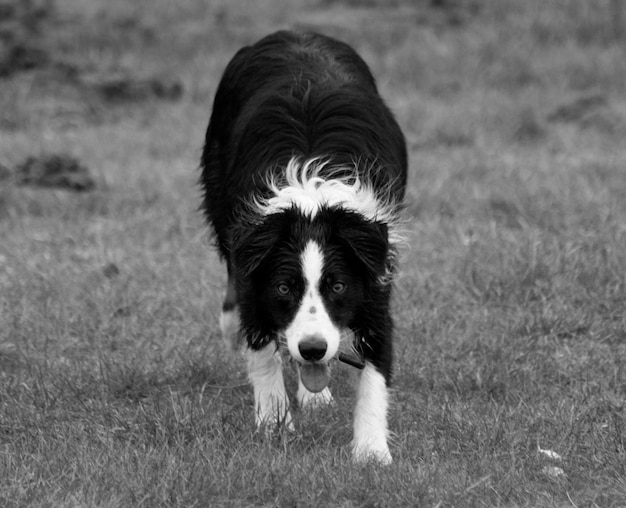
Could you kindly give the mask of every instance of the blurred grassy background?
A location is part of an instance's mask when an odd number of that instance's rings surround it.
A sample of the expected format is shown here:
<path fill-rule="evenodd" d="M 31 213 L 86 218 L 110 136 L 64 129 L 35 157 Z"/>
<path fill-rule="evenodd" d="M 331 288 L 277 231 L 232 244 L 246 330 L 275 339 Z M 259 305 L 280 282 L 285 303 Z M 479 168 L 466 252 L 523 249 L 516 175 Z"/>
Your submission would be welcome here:
<path fill-rule="evenodd" d="M 303 1 L 165 1 L 0 0 L 0 498 L 5 506 L 618 506 L 626 504 L 625 435 L 626 357 L 626 40 L 618 2 L 577 0 Z M 224 67 L 237 49 L 278 28 L 315 29 L 353 44 L 369 64 L 408 138 L 411 163 L 407 210 L 408 238 L 395 298 L 397 360 L 391 416 L 393 467 L 353 467 L 348 459 L 354 372 L 338 365 L 333 372 L 337 406 L 312 416 L 296 414 L 297 434 L 268 442 L 253 434 L 252 399 L 242 359 L 225 354 L 216 325 L 225 278 L 198 210 L 197 168 L 213 94 Z M 88 168 L 95 181 L 95 190 L 81 193 L 19 184 L 18 169 L 26 157 L 69 153 Z M 549 459 L 538 448 L 558 451 L 562 460 Z"/>

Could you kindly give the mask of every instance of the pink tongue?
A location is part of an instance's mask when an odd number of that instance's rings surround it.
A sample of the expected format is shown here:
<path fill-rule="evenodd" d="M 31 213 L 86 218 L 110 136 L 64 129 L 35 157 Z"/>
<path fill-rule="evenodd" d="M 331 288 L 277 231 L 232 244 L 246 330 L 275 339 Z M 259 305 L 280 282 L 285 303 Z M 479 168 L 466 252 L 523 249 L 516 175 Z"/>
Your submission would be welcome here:
<path fill-rule="evenodd" d="M 309 391 L 314 393 L 321 392 L 328 384 L 330 380 L 330 374 L 327 364 L 319 363 L 315 363 L 313 364 L 302 364 L 300 370 L 300 374 L 302 382 Z"/>

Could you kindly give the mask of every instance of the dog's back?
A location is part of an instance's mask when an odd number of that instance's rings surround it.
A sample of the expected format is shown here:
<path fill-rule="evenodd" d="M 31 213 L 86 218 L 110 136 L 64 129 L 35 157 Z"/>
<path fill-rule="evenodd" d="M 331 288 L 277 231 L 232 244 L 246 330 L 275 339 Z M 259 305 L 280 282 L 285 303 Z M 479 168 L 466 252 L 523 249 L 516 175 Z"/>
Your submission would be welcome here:
<path fill-rule="evenodd" d="M 304 161 L 317 157 L 330 160 L 329 168 L 350 167 L 358 172 L 361 179 L 370 180 L 373 188 L 386 192 L 399 203 L 402 199 L 406 182 L 407 158 L 404 137 L 392 114 L 379 96 L 374 79 L 366 64 L 347 44 L 318 34 L 277 32 L 238 52 L 227 67 L 216 94 L 202 158 L 201 183 L 205 192 L 205 211 L 215 230 L 222 255 L 227 256 L 228 250 L 227 239 L 229 227 L 236 216 L 237 208 L 254 193 L 258 193 L 269 172 L 281 172 L 294 157 Z"/>

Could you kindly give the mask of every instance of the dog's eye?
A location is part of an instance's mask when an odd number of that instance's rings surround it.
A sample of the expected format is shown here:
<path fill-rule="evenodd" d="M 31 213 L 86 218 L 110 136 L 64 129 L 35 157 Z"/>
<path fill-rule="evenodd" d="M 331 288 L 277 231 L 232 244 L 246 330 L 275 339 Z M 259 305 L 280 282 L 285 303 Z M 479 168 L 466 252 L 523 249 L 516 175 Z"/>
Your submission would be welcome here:
<path fill-rule="evenodd" d="M 332 291 L 336 294 L 341 294 L 345 292 L 346 288 L 346 284 L 340 281 L 337 281 L 333 283 L 332 287 Z"/>
<path fill-rule="evenodd" d="M 279 295 L 284 296 L 288 295 L 290 293 L 290 289 L 289 285 L 283 282 L 284 283 L 279 283 L 276 287 L 276 289 Z"/>

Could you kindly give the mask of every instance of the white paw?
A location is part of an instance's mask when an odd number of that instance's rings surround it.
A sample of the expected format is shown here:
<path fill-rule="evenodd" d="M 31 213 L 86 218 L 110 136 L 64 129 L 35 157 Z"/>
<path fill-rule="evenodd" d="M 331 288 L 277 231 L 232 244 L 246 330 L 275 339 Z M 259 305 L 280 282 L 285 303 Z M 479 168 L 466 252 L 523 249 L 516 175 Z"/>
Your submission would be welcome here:
<path fill-rule="evenodd" d="M 372 438 L 364 442 L 352 442 L 352 457 L 354 462 L 361 464 L 373 461 L 383 465 L 390 465 L 392 462 L 392 458 L 385 438 Z"/>
<path fill-rule="evenodd" d="M 315 393 L 309 391 L 300 383 L 298 390 L 298 401 L 301 409 L 314 409 L 332 404 L 334 400 L 332 395 L 328 387 L 324 388 L 321 392 Z"/>

